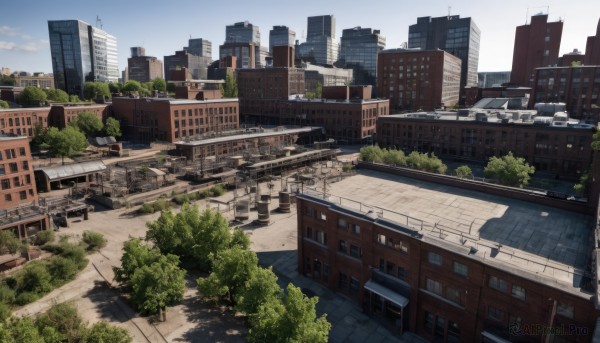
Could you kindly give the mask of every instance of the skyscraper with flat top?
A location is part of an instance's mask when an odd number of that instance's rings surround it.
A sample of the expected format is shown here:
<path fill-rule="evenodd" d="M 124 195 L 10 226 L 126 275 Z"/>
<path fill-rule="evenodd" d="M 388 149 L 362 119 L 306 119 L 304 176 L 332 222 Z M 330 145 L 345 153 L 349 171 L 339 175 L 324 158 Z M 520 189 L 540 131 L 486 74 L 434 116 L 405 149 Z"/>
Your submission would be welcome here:
<path fill-rule="evenodd" d="M 58 20 L 48 22 L 49 37 L 52 63 L 56 87 L 72 94 L 83 96 L 83 86 L 86 81 L 118 82 L 119 76 L 117 48 L 117 41 L 115 37 L 98 28 L 92 26 L 80 20 Z"/>
<path fill-rule="evenodd" d="M 338 60 L 339 50 L 339 45 L 335 39 L 335 17 L 332 15 L 318 16 L 308 17 L 307 24 L 307 40 L 299 46 L 298 56 L 303 60 L 322 65 L 332 65 Z"/>
<path fill-rule="evenodd" d="M 461 59 L 461 81 L 460 86 L 461 102 L 465 86 L 477 86 L 478 80 L 478 67 L 480 40 L 480 30 L 471 18 L 462 18 L 458 15 L 431 18 L 433 17 L 421 17 L 417 18 L 417 23 L 409 26 L 409 33 L 408 48 L 419 48 L 422 50 L 430 50 L 441 49 Z"/>
<path fill-rule="evenodd" d="M 273 26 L 273 28 L 269 33 L 269 49 L 271 56 L 273 53 L 273 48 L 277 46 L 284 46 L 293 47 L 295 43 L 296 33 L 287 26 Z"/>
<path fill-rule="evenodd" d="M 226 39 L 223 45 L 219 46 L 219 59 L 235 55 L 237 63 L 237 68 L 259 68 L 265 66 L 268 55 L 268 49 L 260 47 L 260 34 L 259 27 L 246 21 L 226 26 Z"/>
<path fill-rule="evenodd" d="M 360 26 L 350 29 L 344 29 L 342 33 L 341 42 L 341 46 L 339 63 L 344 67 L 353 69 L 354 80 L 354 84 L 361 85 L 370 85 L 376 88 L 377 80 L 377 67 L 378 53 L 382 51 L 385 47 L 385 37 L 381 35 L 379 30 L 373 30 L 370 28 L 361 28 Z"/>

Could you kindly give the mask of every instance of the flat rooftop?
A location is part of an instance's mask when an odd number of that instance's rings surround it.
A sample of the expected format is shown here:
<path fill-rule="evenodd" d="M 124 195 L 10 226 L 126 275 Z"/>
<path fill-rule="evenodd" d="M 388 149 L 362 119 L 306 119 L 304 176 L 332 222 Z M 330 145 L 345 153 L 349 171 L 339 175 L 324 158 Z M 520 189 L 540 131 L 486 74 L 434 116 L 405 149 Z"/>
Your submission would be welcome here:
<path fill-rule="evenodd" d="M 321 127 L 303 127 L 299 128 L 295 128 L 287 129 L 289 128 L 279 129 L 262 129 L 262 131 L 253 131 L 249 129 L 248 133 L 211 138 L 199 140 L 189 141 L 179 141 L 175 142 L 176 145 L 187 146 L 198 146 L 207 145 L 226 142 L 238 140 L 260 138 L 290 134 L 306 133 L 321 129 Z"/>
<path fill-rule="evenodd" d="M 328 185 L 329 201 L 344 209 L 356 211 L 366 214 L 370 209 L 382 220 L 391 221 L 414 230 L 423 235 L 422 240 L 427 242 L 481 261 L 492 266 L 581 295 L 580 287 L 592 247 L 593 217 L 532 203 L 501 197 L 369 170 L 360 170 L 357 175 Z M 322 188 L 320 193 L 304 194 L 322 196 Z"/>

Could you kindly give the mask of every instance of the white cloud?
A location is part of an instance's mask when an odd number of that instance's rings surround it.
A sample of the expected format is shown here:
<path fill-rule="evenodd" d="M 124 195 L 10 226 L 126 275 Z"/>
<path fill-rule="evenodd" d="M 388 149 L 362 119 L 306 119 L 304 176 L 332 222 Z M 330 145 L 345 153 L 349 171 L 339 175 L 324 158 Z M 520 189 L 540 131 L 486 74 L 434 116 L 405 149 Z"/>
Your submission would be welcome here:
<path fill-rule="evenodd" d="M 0 41 L 0 50 L 18 51 L 29 52 L 35 52 L 39 51 L 43 49 L 47 46 L 47 42 L 42 41 L 34 42 L 29 42 L 25 44 L 18 44 L 14 42 Z"/>
<path fill-rule="evenodd" d="M 13 36 L 17 35 L 17 29 L 7 26 L 0 26 L 0 35 L 4 35 Z"/>
<path fill-rule="evenodd" d="M 27 34 L 24 34 L 20 36 L 22 39 L 27 40 L 31 40 L 33 37 Z"/>

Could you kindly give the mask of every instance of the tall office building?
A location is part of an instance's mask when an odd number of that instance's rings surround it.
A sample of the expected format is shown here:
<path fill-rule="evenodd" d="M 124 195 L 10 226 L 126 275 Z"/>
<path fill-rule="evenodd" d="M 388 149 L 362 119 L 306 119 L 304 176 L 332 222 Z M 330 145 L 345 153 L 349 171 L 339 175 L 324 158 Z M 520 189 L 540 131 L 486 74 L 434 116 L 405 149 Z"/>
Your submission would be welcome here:
<path fill-rule="evenodd" d="M 548 15 L 544 14 L 539 14 L 531 17 L 530 24 L 523 25 L 516 28 L 511 75 L 511 82 L 519 86 L 532 86 L 535 70 L 537 68 L 555 65 L 558 61 L 562 33 L 563 25 L 562 21 L 548 23 Z"/>
<path fill-rule="evenodd" d="M 307 41 L 299 45 L 298 54 L 300 59 L 317 64 L 324 65 L 332 65 L 338 60 L 339 52 L 339 45 L 335 39 L 335 17 L 332 15 L 326 15 L 324 16 L 318 16 L 308 17 L 307 24 Z"/>
<path fill-rule="evenodd" d="M 188 44 L 188 52 L 195 55 L 204 57 L 208 57 L 212 58 L 212 43 L 206 39 L 199 38 L 195 39 L 189 39 Z"/>
<path fill-rule="evenodd" d="M 268 55 L 268 49 L 260 46 L 260 34 L 259 27 L 246 21 L 226 26 L 226 39 L 223 45 L 219 46 L 219 60 L 231 56 L 236 56 L 236 68 L 260 68 L 265 66 Z"/>
<path fill-rule="evenodd" d="M 590 36 L 587 38 L 585 55 L 585 59 L 584 61 L 585 65 L 600 65 L 600 19 L 597 27 L 597 31 L 595 36 Z"/>
<path fill-rule="evenodd" d="M 471 18 L 462 18 L 458 15 L 432 18 L 430 17 L 419 17 L 416 24 L 409 26 L 409 35 L 408 48 L 419 48 L 423 50 L 431 50 L 440 49 L 448 52 L 461 59 L 461 80 L 460 87 L 461 101 L 465 86 L 477 86 L 478 80 L 478 66 L 480 42 L 480 30 Z"/>
<path fill-rule="evenodd" d="M 180 51 L 176 51 L 175 55 L 164 56 L 164 73 L 166 81 L 172 80 L 171 73 L 173 71 L 181 70 L 182 68 L 186 68 L 190 74 L 190 78 L 197 80 L 206 80 L 208 77 L 208 66 L 212 63 L 212 58 L 203 56 L 196 55 L 190 52 L 188 48 Z"/>
<path fill-rule="evenodd" d="M 117 49 L 117 42 L 115 37 L 98 28 L 92 26 L 80 20 L 59 20 L 57 21 L 48 21 L 49 36 L 53 69 L 56 87 L 64 90 L 68 93 L 83 96 L 83 84 L 88 81 L 118 82 L 119 76 Z"/>
<path fill-rule="evenodd" d="M 145 55 L 145 49 L 141 47 L 131 47 L 131 56 L 128 60 L 128 80 L 134 80 L 140 82 L 148 82 L 156 78 L 163 78 L 163 63 L 155 57 Z"/>
<path fill-rule="evenodd" d="M 272 56 L 273 54 L 273 48 L 277 46 L 284 46 L 293 47 L 295 43 L 296 33 L 287 26 L 273 26 L 273 28 L 269 33 L 269 51 Z"/>
<path fill-rule="evenodd" d="M 385 49 L 385 37 L 381 35 L 379 30 L 373 30 L 369 28 L 354 27 L 356 28 L 342 30 L 341 47 L 339 64 L 344 67 L 353 69 L 354 80 L 354 84 L 363 85 L 371 85 L 375 87 L 377 83 L 377 67 L 378 53 Z"/>

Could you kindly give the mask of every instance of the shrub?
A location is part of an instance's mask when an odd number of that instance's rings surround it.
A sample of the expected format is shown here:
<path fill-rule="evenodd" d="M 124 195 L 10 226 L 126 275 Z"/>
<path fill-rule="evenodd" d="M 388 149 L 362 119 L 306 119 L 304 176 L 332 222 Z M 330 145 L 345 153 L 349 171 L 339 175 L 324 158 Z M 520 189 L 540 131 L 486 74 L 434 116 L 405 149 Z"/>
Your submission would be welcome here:
<path fill-rule="evenodd" d="M 16 297 L 15 295 L 15 291 L 5 284 L 6 285 L 0 285 L 0 303 L 3 303 L 10 304 L 14 302 Z"/>
<path fill-rule="evenodd" d="M 107 242 L 103 235 L 99 233 L 91 231 L 84 231 L 82 238 L 83 242 L 87 244 L 88 246 L 87 250 L 97 250 L 102 248 L 106 246 Z"/>
<path fill-rule="evenodd" d="M 61 250 L 59 256 L 67 258 L 75 262 L 80 270 L 84 268 L 87 264 L 86 253 L 84 248 L 80 246 L 68 243 L 61 245 Z"/>
<path fill-rule="evenodd" d="M 162 211 L 167 209 L 170 208 L 170 202 L 164 199 L 157 199 L 153 204 L 154 213 L 155 212 Z"/>
<path fill-rule="evenodd" d="M 19 306 L 25 305 L 33 302 L 39 299 L 40 297 L 41 296 L 37 293 L 33 292 L 24 292 L 22 293 L 21 293 L 16 297 L 15 304 Z"/>
<path fill-rule="evenodd" d="M 54 241 L 55 237 L 55 232 L 51 230 L 45 230 L 38 232 L 36 235 L 35 243 L 33 244 L 40 246 L 50 242 Z"/>
<path fill-rule="evenodd" d="M 48 269 L 51 275 L 55 285 L 62 283 L 62 281 L 68 281 L 74 278 L 78 271 L 78 264 L 72 260 L 61 256 L 56 256 L 50 260 L 48 265 Z"/>
<path fill-rule="evenodd" d="M 51 280 L 52 278 L 44 263 L 40 261 L 34 261 L 27 264 L 15 277 L 18 281 L 18 291 L 23 292 L 27 292 L 44 293 L 50 291 L 52 288 Z M 17 299 L 21 296 L 19 295 Z"/>
<path fill-rule="evenodd" d="M 11 316 L 12 312 L 10 307 L 8 304 L 0 302 L 0 322 L 5 322 L 7 318 L 8 318 Z"/>
<path fill-rule="evenodd" d="M 223 185 L 219 184 L 215 186 L 214 186 L 211 190 L 215 197 L 216 196 L 220 196 L 224 194 L 225 193 L 225 189 Z"/>
<path fill-rule="evenodd" d="M 455 169 L 456 176 L 460 178 L 471 178 L 474 176 L 473 175 L 472 171 L 469 166 L 465 165 L 461 165 L 463 166 L 460 166 Z"/>
<path fill-rule="evenodd" d="M 139 211 L 144 214 L 147 214 L 154 213 L 154 208 L 152 204 L 150 203 L 145 203 L 140 207 Z"/>

